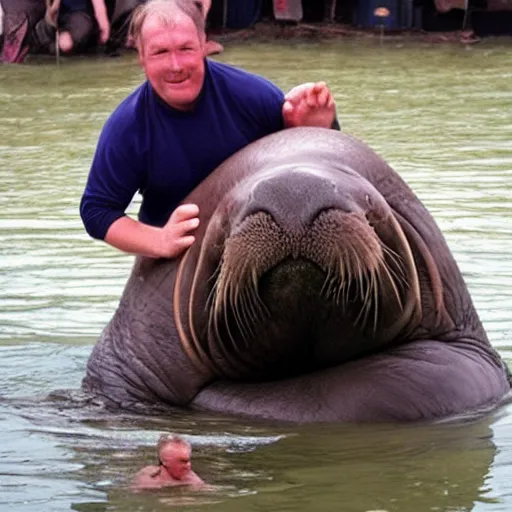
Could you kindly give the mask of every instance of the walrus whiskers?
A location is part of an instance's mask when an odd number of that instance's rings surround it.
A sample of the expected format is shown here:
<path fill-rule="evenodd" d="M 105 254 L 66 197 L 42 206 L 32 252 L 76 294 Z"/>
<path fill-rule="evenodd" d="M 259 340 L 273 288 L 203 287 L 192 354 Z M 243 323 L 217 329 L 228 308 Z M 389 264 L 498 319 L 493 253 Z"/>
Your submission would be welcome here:
<path fill-rule="evenodd" d="M 209 281 L 212 281 L 211 288 L 208 294 L 206 302 L 206 309 L 210 312 L 208 322 L 209 333 L 208 336 L 210 337 L 213 335 L 217 339 L 219 338 L 219 334 L 217 320 L 217 316 L 211 313 L 215 310 L 215 303 L 218 290 L 218 285 L 219 277 L 221 269 L 221 260 L 214 271 L 210 277 Z"/>
<path fill-rule="evenodd" d="M 344 304 L 348 304 L 349 300 L 350 287 L 354 275 L 353 266 L 352 260 L 348 259 L 346 263 L 346 275 L 345 277 L 346 281 L 344 284 Z M 343 263 L 341 260 L 340 262 L 341 266 Z"/>
<path fill-rule="evenodd" d="M 333 292 L 332 287 L 335 276 L 333 276 L 333 270 L 331 266 L 327 266 L 326 276 L 324 282 L 320 291 L 320 295 L 328 299 Z M 332 260 L 332 250 L 327 258 L 328 262 Z"/>
<path fill-rule="evenodd" d="M 389 283 L 399 305 L 403 308 L 402 301 L 399 290 L 404 284 L 404 270 L 403 265 L 398 257 L 393 255 L 393 251 L 381 243 L 376 253 L 367 251 L 362 255 L 359 247 L 346 247 L 342 250 L 332 250 L 326 258 L 327 262 L 325 266 L 326 276 L 320 293 L 328 300 L 333 296 L 333 301 L 345 311 L 348 310 L 350 289 L 361 299 L 361 308 L 354 321 L 354 325 L 366 324 L 369 316 L 373 309 L 373 320 L 372 325 L 374 333 L 377 329 L 379 310 L 379 293 L 383 293 L 383 283 Z M 388 253 L 392 262 L 393 269 L 385 258 Z M 337 264 L 332 264 L 335 259 Z"/>
<path fill-rule="evenodd" d="M 234 354 L 229 349 L 228 351 L 227 341 L 231 342 L 232 346 L 236 348 L 236 341 L 230 329 L 227 313 L 227 308 L 222 308 L 219 304 L 218 297 L 222 295 L 224 303 L 227 299 L 228 293 L 231 297 L 232 293 L 228 282 L 228 286 L 224 285 L 222 286 L 216 285 L 217 292 L 214 301 L 215 305 L 212 311 L 217 312 L 214 316 L 213 321 L 215 328 L 216 337 L 209 336 L 208 341 L 211 348 L 211 354 L 215 350 L 221 353 L 226 362 L 235 367 L 241 363 L 235 359 Z M 221 336 L 220 330 L 218 322 L 222 315 L 227 333 L 227 340 Z M 223 283 L 222 276 L 225 268 L 222 268 L 219 275 L 220 282 Z M 213 324 L 211 314 L 208 323 L 209 327 Z M 219 287 L 223 289 L 219 292 Z"/>
<path fill-rule="evenodd" d="M 372 272 L 371 275 L 373 293 L 374 305 L 374 314 L 373 329 L 374 335 L 377 330 L 377 326 L 379 315 L 379 306 L 378 283 L 378 279 L 376 276 L 376 272 Z"/>
<path fill-rule="evenodd" d="M 222 298 L 222 304 L 224 304 L 224 307 L 222 309 L 224 321 L 227 332 L 229 338 L 233 344 L 235 343 L 233 335 L 230 328 L 230 324 L 228 314 L 228 309 L 225 305 L 232 303 L 232 293 L 231 286 L 224 286 L 223 289 L 223 294 L 221 294 Z M 228 280 L 228 285 L 231 283 Z M 219 307 L 220 309 L 220 304 Z"/>
<path fill-rule="evenodd" d="M 396 299 L 399 308 L 403 311 L 404 307 L 401 295 L 400 296 L 400 291 L 397 286 L 388 265 L 383 265 L 382 267 L 383 273 L 379 274 L 381 278 L 387 277 L 387 281 L 390 285 Z"/>
<path fill-rule="evenodd" d="M 416 230 L 412 227 L 408 221 L 401 217 L 402 223 L 404 228 L 404 232 L 410 237 L 419 248 L 419 252 L 425 264 L 431 285 L 431 290 L 433 294 L 436 314 L 436 319 L 438 323 L 447 318 L 448 316 L 444 302 L 443 291 L 443 284 L 436 264 L 428 247 L 419 235 Z"/>
<path fill-rule="evenodd" d="M 241 292 L 239 287 L 232 282 L 231 281 L 230 286 L 232 292 L 230 305 L 231 303 L 232 308 L 231 308 L 235 322 L 235 324 L 240 332 L 240 340 L 244 342 L 246 347 L 250 346 L 249 345 L 250 328 L 248 333 L 246 327 L 246 324 L 242 318 L 243 314 L 243 308 L 239 308 L 241 304 L 244 299 L 244 291 Z M 233 339 L 233 344 L 238 346 L 238 339 Z M 225 311 L 227 311 L 228 307 L 224 307 Z"/>
<path fill-rule="evenodd" d="M 251 284 L 253 292 L 253 315 L 254 321 L 258 321 L 265 316 L 269 316 L 269 312 L 261 298 L 258 291 L 258 275 L 256 269 L 252 267 L 251 276 Z"/>
<path fill-rule="evenodd" d="M 257 280 L 251 271 L 251 265 L 246 262 L 234 268 L 229 263 L 229 258 L 224 254 L 216 273 L 217 277 L 210 292 L 209 298 L 208 337 L 211 354 L 221 355 L 236 373 L 243 366 L 247 370 L 247 361 L 243 361 L 240 355 L 246 352 L 250 345 L 250 341 L 256 338 L 255 326 L 262 315 L 263 308 L 258 306 Z M 238 332 L 233 331 L 232 320 L 233 319 Z"/>
<path fill-rule="evenodd" d="M 371 308 L 371 294 L 370 287 L 368 283 L 370 279 L 366 275 L 365 284 L 367 286 L 363 286 L 361 274 L 359 277 L 359 281 L 361 285 L 361 289 L 359 291 L 359 295 L 362 299 L 362 305 L 360 310 L 354 322 L 355 325 L 359 325 L 361 321 L 361 326 L 365 324 L 369 315 Z M 363 293 L 363 288 L 365 289 Z"/>
<path fill-rule="evenodd" d="M 248 303 L 250 303 L 250 295 L 248 290 L 242 290 L 238 295 L 238 299 L 235 305 L 235 309 L 237 310 L 236 320 L 238 329 L 240 330 L 241 336 L 241 340 L 244 344 L 247 349 L 249 346 L 249 340 L 254 337 L 255 333 L 253 329 L 251 328 L 252 322 L 249 317 L 248 309 Z"/>
<path fill-rule="evenodd" d="M 408 286 L 407 278 L 406 273 L 404 267 L 404 263 L 402 259 L 395 251 L 388 247 L 385 243 L 381 242 L 381 247 L 384 254 L 393 263 L 393 267 L 389 266 L 389 271 L 393 274 L 394 278 L 400 282 L 404 286 Z"/>
<path fill-rule="evenodd" d="M 242 298 L 241 302 L 243 317 L 243 321 L 247 327 L 248 333 L 251 338 L 254 338 L 256 334 L 254 328 L 254 326 L 258 320 L 258 313 L 256 307 L 256 302 L 254 298 L 256 294 L 255 290 L 251 287 L 249 287 L 242 292 L 241 297 Z"/>
<path fill-rule="evenodd" d="M 253 327 L 256 320 L 254 316 L 254 311 L 252 308 L 252 301 L 253 292 L 252 287 L 248 286 L 238 290 L 237 297 L 237 301 L 234 307 L 237 311 L 236 322 L 237 320 L 237 326 L 241 333 L 246 349 L 249 345 L 249 340 L 255 338 L 255 332 Z M 248 284 L 251 282 L 248 278 L 247 280 Z"/>
<path fill-rule="evenodd" d="M 362 312 L 364 311 L 363 319 L 363 323 L 366 323 L 373 306 L 375 290 L 373 288 L 373 276 L 374 272 L 372 268 L 366 273 L 365 285 L 365 292 L 363 295 L 363 305 L 361 311 Z M 375 331 L 375 325 L 374 328 Z"/>
<path fill-rule="evenodd" d="M 181 320 L 180 312 L 182 308 L 181 305 L 180 288 L 183 277 L 183 270 L 185 266 L 187 258 L 189 257 L 190 251 L 188 251 L 183 257 L 178 267 L 174 288 L 173 301 L 175 325 L 183 349 L 196 366 L 204 372 L 212 369 L 211 363 L 197 341 L 195 334 L 192 330 L 191 332 L 191 337 L 188 336 Z M 187 309 L 190 317 L 190 311 Z"/>
<path fill-rule="evenodd" d="M 417 291 L 419 287 L 413 258 L 405 236 L 398 225 L 394 226 L 398 234 L 398 243 L 405 253 L 404 259 L 382 240 L 364 216 L 357 214 L 347 214 L 331 209 L 320 214 L 309 229 L 292 238 L 283 231 L 268 214 L 262 212 L 253 215 L 245 221 L 244 229 L 240 230 L 226 242 L 208 301 L 211 305 L 208 322 L 209 330 L 220 343 L 222 352 L 226 352 L 225 343 L 232 346 L 236 352 L 249 348 L 250 341 L 256 339 L 255 327 L 261 321 L 266 307 L 258 294 L 259 279 L 267 270 L 288 257 L 293 259 L 304 258 L 319 265 L 327 273 L 319 294 L 339 306 L 345 313 L 352 312 L 354 326 L 362 327 L 367 324 L 376 334 L 379 324 L 379 310 L 386 301 L 381 301 L 380 294 L 385 299 L 388 294 L 403 313 L 407 302 L 407 313 L 411 313 L 417 307 L 419 298 Z M 271 259 L 253 250 L 258 247 L 264 242 L 257 235 L 262 226 L 277 247 Z M 322 243 L 312 243 L 311 232 L 321 232 L 327 224 L 329 230 Z M 413 283 L 409 286 L 407 281 L 408 269 L 413 274 Z M 413 306 L 405 298 L 410 292 L 413 297 Z M 252 259 L 250 254 L 259 254 L 261 259 Z M 263 247 L 270 243 L 267 237 Z M 393 328 L 400 328 L 399 324 L 394 323 Z M 353 311 L 357 303 L 360 310 Z M 328 244 L 326 253 L 323 244 Z M 246 232 L 252 235 L 246 239 Z M 233 354 L 225 353 L 226 358 Z"/>
<path fill-rule="evenodd" d="M 236 326 L 240 332 L 240 335 L 247 348 L 250 339 L 254 339 L 255 335 L 254 327 L 263 315 L 263 305 L 257 291 L 257 273 L 247 263 L 235 269 L 224 262 L 212 292 L 214 293 L 213 304 L 210 314 L 209 322 L 214 326 L 214 331 L 220 340 L 219 318 L 223 318 L 228 336 L 233 344 L 238 344 L 229 325 L 228 311 L 232 311 Z"/>
<path fill-rule="evenodd" d="M 395 216 L 391 216 L 390 219 L 396 234 L 403 250 L 405 258 L 403 258 L 403 268 L 409 270 L 408 288 L 412 295 L 412 300 L 408 301 L 406 309 L 402 309 L 404 313 L 403 319 L 408 317 L 414 311 L 417 317 L 422 316 L 422 306 L 420 284 L 415 261 L 409 243 L 400 223 L 396 220 Z"/>

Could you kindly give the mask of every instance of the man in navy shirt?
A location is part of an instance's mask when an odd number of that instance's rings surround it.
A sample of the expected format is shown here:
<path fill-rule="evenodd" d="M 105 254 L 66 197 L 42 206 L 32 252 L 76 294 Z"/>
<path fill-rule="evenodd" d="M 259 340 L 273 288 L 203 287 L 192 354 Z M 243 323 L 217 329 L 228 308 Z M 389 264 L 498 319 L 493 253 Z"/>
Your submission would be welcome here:
<path fill-rule="evenodd" d="M 259 138 L 287 127 L 303 125 L 329 127 L 336 123 L 334 99 L 324 83 L 304 84 L 293 89 L 286 96 L 269 81 L 231 66 L 204 59 L 204 19 L 199 3 L 188 0 L 151 0 L 138 9 L 132 20 L 131 35 L 137 46 L 140 62 L 148 80 L 120 104 L 105 124 L 99 140 L 80 207 L 81 216 L 87 231 L 92 237 L 100 239 L 123 251 L 155 257 L 175 258 L 194 242 L 193 231 L 199 226 L 199 210 L 195 204 L 179 204 L 187 194 L 222 162 L 237 151 Z M 143 198 L 138 221 L 128 217 L 125 211 L 138 189 Z"/>

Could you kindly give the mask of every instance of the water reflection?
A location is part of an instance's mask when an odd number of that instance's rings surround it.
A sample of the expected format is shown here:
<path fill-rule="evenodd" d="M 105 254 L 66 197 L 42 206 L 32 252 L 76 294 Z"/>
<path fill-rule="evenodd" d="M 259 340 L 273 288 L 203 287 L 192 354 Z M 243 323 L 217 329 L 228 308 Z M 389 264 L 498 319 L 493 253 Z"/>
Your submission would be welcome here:
<path fill-rule="evenodd" d="M 78 205 L 99 130 L 110 111 L 142 80 L 133 54 L 119 59 L 64 59 L 58 70 L 52 60 L 33 60 L 26 66 L 3 67 L 0 71 L 0 290 L 0 509 L 25 511 L 92 510 L 257 510 L 429 511 L 495 511 L 512 509 L 512 424 L 510 409 L 478 423 L 414 427 L 338 426 L 298 427 L 215 417 L 180 411 L 153 417 L 109 415 L 77 393 L 92 344 L 114 310 L 132 264 L 133 259 L 88 238 L 78 217 Z M 492 342 L 508 362 L 512 362 L 512 230 L 509 220 L 512 198 L 512 91 L 510 87 L 512 60 L 508 42 L 488 41 L 467 49 L 457 46 L 415 45 L 387 41 L 381 46 L 351 41 L 321 44 L 245 44 L 230 48 L 219 58 L 268 76 L 285 90 L 303 81 L 325 78 L 334 92 L 343 129 L 364 139 L 397 169 L 435 216 L 462 270 Z M 126 490 L 130 478 L 141 466 L 154 462 L 154 444 L 161 430 L 180 431 L 193 441 L 196 471 L 218 487 L 211 493 L 197 495 L 185 490 L 133 496 Z M 60 389 L 72 390 L 71 397 L 65 393 L 47 394 Z"/>
<path fill-rule="evenodd" d="M 69 499 L 75 496 L 73 510 L 165 510 L 178 507 L 206 507 L 210 510 L 289 510 L 324 510 L 365 511 L 386 510 L 399 512 L 441 510 L 469 511 L 476 508 L 492 510 L 503 501 L 493 485 L 493 468 L 497 463 L 497 450 L 494 440 L 496 428 L 511 427 L 508 411 L 480 421 L 459 425 L 427 425 L 419 426 L 355 425 L 296 426 L 262 422 L 245 423 L 231 419 L 178 411 L 165 416 L 144 418 L 131 415 L 112 415 L 83 402 L 79 408 L 60 407 L 58 402 L 29 403 L 19 401 L 10 405 L 19 414 L 12 414 L 10 424 L 31 433 L 21 444 L 13 435 L 9 455 L 10 462 L 1 469 L 9 474 L 6 482 L 17 494 L 33 485 L 28 501 L 34 505 L 45 497 L 53 496 L 52 510 L 64 509 Z M 170 427 L 184 434 L 194 447 L 193 458 L 195 470 L 214 487 L 209 491 L 193 492 L 186 488 L 147 492 L 134 496 L 128 489 L 130 479 L 141 466 L 154 462 L 156 440 L 160 432 Z M 510 465 L 510 456 L 500 464 Z M 510 441 L 506 447 L 510 455 Z"/>

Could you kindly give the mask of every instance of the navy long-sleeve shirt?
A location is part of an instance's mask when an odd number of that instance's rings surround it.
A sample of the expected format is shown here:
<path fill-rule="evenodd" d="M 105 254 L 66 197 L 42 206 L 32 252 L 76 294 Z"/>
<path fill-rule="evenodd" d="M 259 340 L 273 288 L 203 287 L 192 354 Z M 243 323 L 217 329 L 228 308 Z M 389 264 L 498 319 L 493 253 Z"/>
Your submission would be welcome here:
<path fill-rule="evenodd" d="M 139 213 L 139 221 L 156 226 L 164 226 L 172 212 L 191 190 L 227 158 L 251 142 L 283 128 L 282 107 L 285 95 L 275 85 L 263 78 L 226 64 L 207 60 L 204 86 L 193 111 L 185 112 L 172 109 L 158 97 L 149 82 L 145 82 L 121 103 L 106 122 L 100 136 L 80 207 L 80 213 L 87 231 L 93 238 L 104 239 L 111 224 L 122 217 L 136 192 L 140 191 L 143 198 Z"/>

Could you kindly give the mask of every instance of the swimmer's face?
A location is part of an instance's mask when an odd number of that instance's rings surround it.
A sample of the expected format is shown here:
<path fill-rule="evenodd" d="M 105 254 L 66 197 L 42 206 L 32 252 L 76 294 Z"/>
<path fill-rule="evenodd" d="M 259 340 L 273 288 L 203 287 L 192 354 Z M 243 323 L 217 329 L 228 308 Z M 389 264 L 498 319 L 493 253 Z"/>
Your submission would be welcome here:
<path fill-rule="evenodd" d="M 183 480 L 191 470 L 191 452 L 190 448 L 182 444 L 170 443 L 161 448 L 159 455 L 161 463 L 167 470 L 173 479 L 178 480 Z"/>

